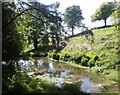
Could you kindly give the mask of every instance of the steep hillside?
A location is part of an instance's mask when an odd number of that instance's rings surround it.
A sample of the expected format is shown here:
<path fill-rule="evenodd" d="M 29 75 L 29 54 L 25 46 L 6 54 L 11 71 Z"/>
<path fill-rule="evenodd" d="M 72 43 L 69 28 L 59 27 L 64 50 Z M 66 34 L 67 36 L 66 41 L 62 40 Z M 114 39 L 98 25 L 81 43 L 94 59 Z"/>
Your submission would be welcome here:
<path fill-rule="evenodd" d="M 71 63 L 75 63 L 81 65 L 81 66 L 90 67 L 92 72 L 95 73 L 99 74 L 103 74 L 107 76 L 107 77 L 111 79 L 116 80 L 118 79 L 118 71 L 117 73 L 118 67 L 118 58 L 117 54 L 118 46 L 118 41 L 117 32 L 114 27 L 109 27 L 107 28 L 96 29 L 92 30 L 92 31 L 94 35 L 93 38 L 89 37 L 87 37 L 84 35 L 74 37 L 70 38 L 67 45 L 59 54 L 61 59 L 65 61 L 70 61 Z M 92 44 L 91 42 L 92 40 Z"/>

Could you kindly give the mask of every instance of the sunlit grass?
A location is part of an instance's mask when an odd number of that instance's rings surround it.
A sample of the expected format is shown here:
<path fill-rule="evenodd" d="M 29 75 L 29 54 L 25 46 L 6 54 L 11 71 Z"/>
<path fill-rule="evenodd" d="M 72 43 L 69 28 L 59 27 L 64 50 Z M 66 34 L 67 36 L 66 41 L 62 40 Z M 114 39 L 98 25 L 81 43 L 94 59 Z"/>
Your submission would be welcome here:
<path fill-rule="evenodd" d="M 99 64 L 104 64 L 100 67 L 95 65 L 95 69 L 96 67 L 99 68 L 103 67 L 109 69 L 115 68 L 110 66 L 112 65 L 112 66 L 116 65 L 116 61 L 118 56 L 117 57 L 118 43 L 118 37 L 117 33 L 118 34 L 115 28 L 116 27 L 106 27 L 108 28 L 95 29 L 91 31 L 94 33 L 94 38 L 95 38 L 93 43 L 92 46 L 88 40 L 87 41 L 84 35 L 74 37 L 70 38 L 70 39 L 67 46 L 61 51 L 61 57 L 63 53 L 64 54 L 67 54 L 71 56 L 72 57 L 81 56 L 82 54 L 82 53 L 86 55 L 87 56 L 91 57 L 91 59 L 95 57 L 94 56 L 98 55 L 100 58 Z M 112 76 L 113 73 L 110 72 L 110 75 L 108 77 L 114 80 L 116 80 Z M 91 50 L 85 50 L 85 44 L 88 48 L 90 46 L 92 47 Z M 71 65 L 79 67 L 81 65 L 79 64 L 71 64 L 70 62 Z M 115 75 L 116 78 L 117 76 L 117 75 L 114 71 Z M 72 63 L 75 63 L 73 60 Z M 105 55 L 104 56 L 104 57 L 101 56 Z M 102 69 L 103 71 L 105 70 L 103 69 Z M 95 64 L 97 64 L 96 62 Z"/>

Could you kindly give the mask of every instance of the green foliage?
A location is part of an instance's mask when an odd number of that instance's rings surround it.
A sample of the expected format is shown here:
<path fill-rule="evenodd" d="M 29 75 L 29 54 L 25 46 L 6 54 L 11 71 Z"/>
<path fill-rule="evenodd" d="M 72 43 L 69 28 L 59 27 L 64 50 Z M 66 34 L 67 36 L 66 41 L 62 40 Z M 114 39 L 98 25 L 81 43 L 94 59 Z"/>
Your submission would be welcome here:
<path fill-rule="evenodd" d="M 88 40 L 92 46 L 92 44 L 93 44 L 95 39 L 93 35 L 86 34 L 85 36 L 87 41 Z"/>
<path fill-rule="evenodd" d="M 92 15 L 91 18 L 93 22 L 97 20 L 104 20 L 105 24 L 106 27 L 106 21 L 108 17 L 112 14 L 113 10 L 114 8 L 115 10 L 116 5 L 115 7 L 115 3 L 111 2 L 106 2 L 108 3 L 104 3 L 94 12 L 96 13 Z"/>
<path fill-rule="evenodd" d="M 75 62 L 80 64 L 83 57 L 84 56 L 77 56 L 79 57 L 75 57 L 74 60 Z"/>
<path fill-rule="evenodd" d="M 16 20 L 12 22 L 8 25 L 7 25 L 10 21 L 15 15 L 15 11 L 16 5 L 13 3 L 8 3 L 10 2 L 6 3 L 5 2 L 3 3 L 2 4 L 2 11 L 3 9 L 2 13 L 3 17 L 2 15 L 2 25 L 3 23 L 2 30 L 2 60 L 6 60 L 15 59 L 19 56 L 20 53 L 23 49 L 23 39 L 24 41 L 23 36 L 17 29 L 17 24 L 18 24 Z"/>
<path fill-rule="evenodd" d="M 86 66 L 87 68 L 88 64 L 89 59 L 85 57 L 83 57 L 81 61 L 82 66 Z"/>
<path fill-rule="evenodd" d="M 119 21 L 120 13 L 119 15 L 120 11 L 120 6 L 118 4 L 116 10 L 115 9 L 112 15 L 112 19 L 113 23 L 116 28 L 117 29 L 118 29 L 120 25 Z"/>
<path fill-rule="evenodd" d="M 59 54 L 53 54 L 53 59 L 58 60 L 59 60 L 60 57 Z"/>
<path fill-rule="evenodd" d="M 111 49 L 115 47 L 116 45 L 115 46 L 116 42 L 112 41 L 109 41 L 109 42 L 105 44 L 105 46 L 107 49 Z"/>
<path fill-rule="evenodd" d="M 63 92 L 61 93 L 67 93 L 65 94 L 73 95 L 77 93 L 84 94 L 85 95 L 89 95 L 89 94 L 82 91 L 80 91 L 79 87 L 79 83 L 74 83 L 76 84 L 65 84 L 63 88 L 62 87 Z"/>
<path fill-rule="evenodd" d="M 34 78 L 35 77 L 30 77 L 26 75 L 21 75 L 16 73 L 16 75 L 13 75 L 12 79 L 10 79 L 9 89 L 10 88 L 11 89 L 11 93 L 16 93 L 23 94 L 28 93 L 32 93 L 36 92 L 37 93 L 41 93 L 43 90 L 41 86 L 40 85 L 39 81 Z"/>
<path fill-rule="evenodd" d="M 107 76 L 109 79 L 118 81 L 118 71 L 114 70 L 110 70 L 108 75 Z"/>
<path fill-rule="evenodd" d="M 49 45 L 49 39 L 47 38 L 49 38 L 48 34 L 47 34 L 43 36 L 42 40 L 42 44 L 45 45 Z"/>
<path fill-rule="evenodd" d="M 29 3 L 21 2 L 17 3 L 17 5 L 16 5 L 13 3 L 5 3 L 4 1 L 3 6 L 3 15 L 5 16 L 2 16 L 3 24 L 3 42 L 4 40 L 3 49 L 3 55 L 6 57 L 3 57 L 4 59 L 9 57 L 8 54 L 12 57 L 17 57 L 22 50 L 27 48 L 30 46 L 28 45 L 33 45 L 33 47 L 36 51 L 38 48 L 42 44 L 43 45 L 49 45 L 50 41 L 49 40 L 50 37 L 52 39 L 53 34 L 55 38 L 55 44 L 57 41 L 58 43 L 61 38 L 63 28 L 61 24 L 62 22 L 61 16 L 60 12 L 58 12 L 59 3 L 57 3 L 49 5 L 45 5 L 41 3 L 35 2 L 27 2 Z M 54 26 L 54 31 L 51 30 L 51 26 Z M 7 14 L 5 13 L 9 13 L 9 15 Z M 49 30 L 49 34 L 48 32 Z M 13 49 L 15 50 L 12 50 Z M 11 52 L 13 53 L 10 53 Z"/>
<path fill-rule="evenodd" d="M 81 23 L 82 25 L 81 21 L 83 20 L 82 13 L 82 12 L 79 6 L 76 6 L 75 5 L 68 7 L 65 11 L 64 15 L 65 23 L 66 23 L 68 27 L 72 29 L 72 33 L 74 36 L 73 30 L 74 32 L 75 27 L 81 27 Z"/>
<path fill-rule="evenodd" d="M 88 62 L 88 65 L 90 68 L 95 66 L 95 61 L 91 60 Z"/>
<path fill-rule="evenodd" d="M 37 77 L 35 76 L 30 76 L 26 74 L 27 72 L 25 71 L 21 72 L 20 70 L 13 68 L 12 68 L 9 66 L 15 67 L 11 65 L 15 64 L 13 63 L 15 62 L 9 62 L 12 64 L 6 65 L 5 66 L 3 72 L 3 76 L 4 74 L 2 81 L 2 87 L 3 85 L 2 94 L 5 95 L 3 94 L 7 95 L 10 94 L 8 95 L 18 94 L 16 95 L 31 94 L 37 94 L 44 93 L 42 94 L 48 93 L 46 94 L 51 95 L 51 93 L 54 94 L 52 93 L 57 93 L 59 95 L 59 94 L 61 95 L 63 93 L 69 93 L 70 95 L 74 95 L 74 93 L 85 93 L 81 91 L 80 92 L 79 83 L 73 84 L 66 84 L 61 88 L 58 87 L 53 84 L 48 82 L 44 79 L 35 78 Z M 15 72 L 13 73 L 12 71 L 14 70 Z M 87 94 L 86 92 L 85 94 Z"/>
<path fill-rule="evenodd" d="M 69 39 L 68 45 L 60 52 L 61 59 L 63 60 L 70 61 L 74 63 L 76 63 L 76 65 L 87 66 L 85 67 L 90 67 L 91 71 L 97 74 L 106 74 L 104 75 L 110 74 L 110 70 L 113 69 L 117 71 L 119 68 L 118 69 L 119 60 L 118 43 L 118 38 L 117 40 L 118 35 L 116 29 L 115 31 L 115 27 L 106 27 L 108 28 L 95 29 L 91 31 L 94 33 L 94 44 L 92 44 L 92 49 L 90 50 L 84 50 L 86 49 L 81 47 L 85 44 L 88 44 L 88 40 L 86 40 L 85 36 L 77 36 Z"/>
<path fill-rule="evenodd" d="M 30 54 L 26 52 L 21 54 L 23 55 L 22 56 L 23 60 L 29 60 Z"/>
<path fill-rule="evenodd" d="M 100 67 L 92 67 L 91 70 L 93 73 L 98 74 L 102 73 L 102 68 Z"/>
<path fill-rule="evenodd" d="M 8 61 L 6 65 L 2 64 L 2 75 L 3 79 L 7 79 L 9 76 L 11 79 L 12 75 L 14 75 L 16 73 L 15 66 L 15 61 L 11 61 L 10 59 L 9 63 Z"/>

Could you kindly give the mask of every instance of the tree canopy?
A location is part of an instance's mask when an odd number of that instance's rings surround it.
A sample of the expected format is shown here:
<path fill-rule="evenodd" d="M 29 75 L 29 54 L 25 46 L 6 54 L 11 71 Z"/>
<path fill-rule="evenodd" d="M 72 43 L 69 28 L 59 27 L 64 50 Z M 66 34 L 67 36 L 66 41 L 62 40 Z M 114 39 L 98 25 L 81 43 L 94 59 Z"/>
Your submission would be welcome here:
<path fill-rule="evenodd" d="M 13 3 L 2 3 L 2 16 L 3 14 L 2 19 L 2 56 L 3 54 L 2 60 L 6 60 L 16 58 L 14 57 L 18 57 L 19 53 L 23 50 L 23 43 L 24 39 L 22 34 L 18 31 L 17 30 L 17 22 L 16 20 L 12 21 L 9 25 L 8 24 L 15 15 L 16 17 L 16 11 L 15 13 L 16 5 Z M 8 26 L 6 26 L 7 24 Z"/>
<path fill-rule="evenodd" d="M 48 45 L 50 40 L 49 39 L 49 38 L 55 41 L 55 43 L 59 42 L 62 32 L 62 24 L 61 26 L 62 20 L 60 14 L 57 10 L 58 6 L 59 8 L 59 3 L 55 3 L 50 5 L 45 5 L 41 3 L 35 2 L 29 2 L 27 3 L 23 2 L 19 2 L 18 5 L 13 2 L 12 3 L 8 2 L 7 3 L 3 2 L 2 4 L 3 14 L 2 21 L 3 23 L 2 30 L 3 37 L 2 35 L 3 46 L 2 50 L 3 56 L 3 61 L 5 57 L 6 58 L 16 57 L 20 55 L 20 54 L 25 48 L 27 46 L 30 44 L 32 44 L 34 48 L 34 50 L 36 50 L 38 49 L 38 45 Z M 54 26 L 54 32 L 53 29 L 52 29 Z M 43 41 L 46 40 L 47 42 Z"/>
<path fill-rule="evenodd" d="M 69 7 L 65 10 L 64 17 L 65 23 L 67 24 L 68 28 L 71 28 L 72 30 L 72 35 L 74 35 L 74 32 L 73 32 L 76 26 L 77 27 L 81 27 L 82 21 L 84 19 L 82 15 L 82 9 L 81 11 L 80 6 L 78 6 L 74 5 Z"/>
<path fill-rule="evenodd" d="M 120 6 L 119 4 L 114 12 L 113 11 L 112 18 L 113 24 L 116 26 L 120 26 L 120 20 L 119 22 L 120 18 Z"/>
<path fill-rule="evenodd" d="M 107 2 L 102 4 L 101 5 L 95 12 L 91 17 L 91 20 L 94 22 L 98 20 L 104 20 L 105 26 L 107 25 L 107 19 L 112 13 L 115 8 L 115 3 L 111 2 Z"/>

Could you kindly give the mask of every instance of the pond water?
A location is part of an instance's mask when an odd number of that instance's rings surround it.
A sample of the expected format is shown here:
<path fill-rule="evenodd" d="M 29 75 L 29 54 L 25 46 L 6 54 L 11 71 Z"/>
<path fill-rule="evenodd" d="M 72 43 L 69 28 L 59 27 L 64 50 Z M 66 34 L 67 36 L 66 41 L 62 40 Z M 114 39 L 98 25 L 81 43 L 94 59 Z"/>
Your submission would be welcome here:
<path fill-rule="evenodd" d="M 84 77 L 86 78 L 82 78 L 82 82 L 83 82 L 80 87 L 81 89 L 81 90 L 85 91 L 89 93 L 96 93 L 100 92 L 100 88 L 96 85 L 98 84 L 93 83 L 90 79 L 89 77 Z"/>
<path fill-rule="evenodd" d="M 86 70 L 81 70 L 80 68 L 76 68 L 72 66 L 71 66 L 68 64 L 62 63 L 58 61 L 54 61 L 50 59 L 46 58 L 38 58 L 40 59 L 35 59 L 37 60 L 37 64 L 36 64 L 33 62 L 29 60 L 19 60 L 18 63 L 22 68 L 27 67 L 33 67 L 37 68 L 37 70 L 33 72 L 28 72 L 28 75 L 33 75 L 37 77 L 35 78 L 43 79 L 47 80 L 49 83 L 53 83 L 57 86 L 61 88 L 62 87 L 63 87 L 65 83 L 70 83 L 68 84 L 72 83 L 73 84 L 77 82 L 80 83 L 80 90 L 90 93 L 98 93 L 102 92 L 102 88 L 103 88 L 102 84 L 93 82 L 91 78 L 91 75 L 90 77 L 88 73 L 86 77 Z"/>

